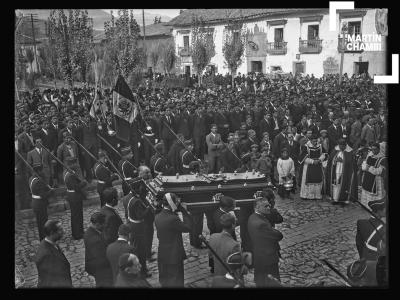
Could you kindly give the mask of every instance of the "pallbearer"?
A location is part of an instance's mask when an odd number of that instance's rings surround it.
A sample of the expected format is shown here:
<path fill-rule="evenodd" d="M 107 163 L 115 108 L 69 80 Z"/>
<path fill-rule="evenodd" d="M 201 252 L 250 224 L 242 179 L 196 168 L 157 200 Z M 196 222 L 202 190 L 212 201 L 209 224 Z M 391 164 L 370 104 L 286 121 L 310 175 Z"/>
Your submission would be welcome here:
<path fill-rule="evenodd" d="M 72 236 L 76 241 L 82 238 L 84 233 L 83 226 L 83 201 L 86 197 L 82 189 L 87 185 L 87 181 L 81 181 L 76 174 L 73 173 L 66 169 L 63 173 L 63 178 L 66 185 L 67 191 L 67 200 L 70 206 L 71 212 L 71 228 Z M 66 160 L 67 165 L 72 171 L 76 172 L 79 168 L 76 157 L 67 157 Z"/>
<path fill-rule="evenodd" d="M 130 146 L 127 146 L 123 148 L 122 147 L 121 152 L 122 158 L 119 163 L 118 166 L 119 170 L 120 170 L 122 175 L 127 183 L 126 184 L 123 180 L 122 185 L 122 187 L 124 195 L 127 195 L 130 191 L 130 189 L 128 185 L 129 184 L 134 181 L 134 178 L 137 177 L 137 173 L 136 168 L 132 163 L 131 161 L 133 157 L 133 154 Z"/>
<path fill-rule="evenodd" d="M 46 184 L 42 178 L 46 178 L 44 176 L 43 169 L 41 164 L 34 164 L 33 169 L 37 174 L 30 177 L 29 184 L 32 196 L 32 207 L 36 218 L 40 241 L 45 237 L 44 229 L 44 225 L 48 219 L 47 209 L 49 196 L 52 194 L 53 190 Z"/>
<path fill-rule="evenodd" d="M 160 154 L 164 153 L 164 145 L 163 143 L 159 143 L 155 145 L 155 149 L 159 152 L 157 152 L 151 157 L 150 162 L 150 168 L 153 175 L 153 177 L 155 177 L 159 175 L 166 175 L 167 169 L 167 163 L 166 159 Z"/>
<path fill-rule="evenodd" d="M 197 161 L 193 154 L 192 155 L 193 147 L 194 147 L 193 144 L 192 140 L 188 140 L 184 142 L 184 144 L 186 148 L 181 150 L 180 153 L 180 154 L 182 165 L 183 174 L 186 175 L 186 174 L 190 174 L 190 163 L 193 161 Z"/>
<path fill-rule="evenodd" d="M 103 192 L 106 188 L 111 187 L 112 187 L 112 182 L 118 179 L 118 175 L 114 173 L 113 174 L 107 166 L 106 167 L 107 162 L 107 158 L 106 157 L 107 153 L 103 150 L 99 150 L 98 154 L 99 160 L 94 166 L 93 169 L 94 175 L 97 180 L 97 191 L 100 197 L 101 207 L 103 207 L 105 203 L 104 197 L 103 196 Z"/>

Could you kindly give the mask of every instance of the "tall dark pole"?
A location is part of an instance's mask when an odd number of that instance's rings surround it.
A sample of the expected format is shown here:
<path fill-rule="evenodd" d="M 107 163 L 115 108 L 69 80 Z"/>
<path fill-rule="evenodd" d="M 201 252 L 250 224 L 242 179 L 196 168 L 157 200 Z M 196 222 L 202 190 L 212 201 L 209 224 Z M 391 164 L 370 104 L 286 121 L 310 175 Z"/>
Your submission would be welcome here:
<path fill-rule="evenodd" d="M 146 70 L 147 68 L 147 57 L 146 52 L 147 54 L 146 47 L 146 41 L 145 26 L 145 22 L 144 9 L 142 9 L 142 13 L 143 27 L 143 47 L 145 55 L 146 64 L 145 64 L 146 66 Z"/>
<path fill-rule="evenodd" d="M 37 69 L 38 73 L 39 71 L 39 67 L 37 59 L 37 53 L 35 37 L 34 29 L 34 25 L 33 14 L 31 14 L 31 18 L 32 34 L 34 46 L 34 53 L 35 61 Z"/>

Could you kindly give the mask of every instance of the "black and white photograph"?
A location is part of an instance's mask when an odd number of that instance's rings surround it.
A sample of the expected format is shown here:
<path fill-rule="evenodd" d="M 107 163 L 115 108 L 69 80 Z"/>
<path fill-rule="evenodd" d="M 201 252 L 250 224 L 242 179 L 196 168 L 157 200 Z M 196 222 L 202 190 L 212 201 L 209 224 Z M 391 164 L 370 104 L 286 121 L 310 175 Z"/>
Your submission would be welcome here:
<path fill-rule="evenodd" d="M 14 125 L 15 289 L 69 288 L 196 289 L 316 288 L 320 289 L 389 288 L 388 237 L 386 225 L 388 212 L 388 89 L 390 84 L 398 84 L 398 56 L 389 47 L 388 8 L 361 8 L 359 2 L 321 2 L 321 8 L 83 9 L 15 9 L 14 67 Z"/>

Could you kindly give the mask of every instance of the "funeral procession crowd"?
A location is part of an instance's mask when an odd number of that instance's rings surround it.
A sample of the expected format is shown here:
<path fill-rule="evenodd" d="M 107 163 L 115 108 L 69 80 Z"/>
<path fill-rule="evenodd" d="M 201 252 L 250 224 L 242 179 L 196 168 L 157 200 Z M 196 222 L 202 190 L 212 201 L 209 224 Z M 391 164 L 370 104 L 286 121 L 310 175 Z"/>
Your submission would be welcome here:
<path fill-rule="evenodd" d="M 35 259 L 38 272 L 38 287 L 72 287 L 70 264 L 57 243 L 63 235 L 63 227 L 59 220 L 49 218 L 47 212 L 48 200 L 57 188 L 66 186 L 66 196 L 71 212 L 71 229 L 73 240 L 83 239 L 85 247 L 85 270 L 95 278 L 96 287 L 151 287 L 146 279 L 151 276 L 146 263 L 155 260 L 151 247 L 155 232 L 159 241 L 157 259 L 160 287 L 183 287 L 185 251 L 181 233 L 189 233 L 191 245 L 196 248 L 209 248 L 209 266 L 213 277 L 211 287 L 244 287 L 243 275 L 253 268 L 255 287 L 281 286 L 279 269 L 281 232 L 274 227 L 283 220 L 275 206 L 275 197 L 293 198 L 295 194 L 305 201 L 328 200 L 334 205 L 346 205 L 357 202 L 372 213 L 370 219 L 355 220 L 357 228 L 356 244 L 360 259 L 348 266 L 346 275 L 353 286 L 377 286 L 386 284 L 386 210 L 388 198 L 387 159 L 387 127 L 386 86 L 377 84 L 367 75 L 349 77 L 346 73 L 339 85 L 338 75 L 325 75 L 320 78 L 308 75 L 270 78 L 264 74 L 237 75 L 232 86 L 229 78 L 214 87 L 152 88 L 150 84 L 132 89 L 135 100 L 135 117 L 130 126 L 128 139 L 119 139 L 113 111 L 113 90 L 88 87 L 38 90 L 22 93 L 16 106 L 15 145 L 15 205 L 17 210 L 32 208 L 36 219 L 40 242 Z M 240 223 L 234 198 L 222 195 L 216 198 L 219 208 L 202 213 L 188 212 L 186 203 L 173 193 L 166 193 L 162 198 L 161 207 L 154 210 L 147 197 L 146 182 L 155 177 L 195 174 L 201 172 L 205 174 L 257 172 L 264 175 L 269 186 L 254 196 L 254 208 L 247 221 Z M 101 205 L 99 210 L 90 216 L 90 227 L 84 232 L 83 219 L 83 203 L 87 184 L 96 182 Z M 201 239 L 204 215 L 210 232 L 209 241 Z M 121 201 L 126 215 L 120 216 L 114 207 Z M 122 179 L 123 196 L 112 184 Z M 92 103 L 96 97 L 101 105 L 94 110 Z M 238 225 L 241 230 L 239 240 L 234 231 Z M 246 231 L 248 238 L 243 238 L 242 231 Z"/>

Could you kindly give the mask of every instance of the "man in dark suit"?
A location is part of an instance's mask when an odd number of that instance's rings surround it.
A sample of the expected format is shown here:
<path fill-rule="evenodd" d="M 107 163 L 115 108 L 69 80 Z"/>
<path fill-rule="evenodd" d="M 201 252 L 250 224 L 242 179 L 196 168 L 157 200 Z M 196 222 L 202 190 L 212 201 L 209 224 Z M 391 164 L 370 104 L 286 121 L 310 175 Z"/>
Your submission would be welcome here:
<path fill-rule="evenodd" d="M 85 256 L 85 269 L 88 274 L 94 276 L 96 283 L 96 287 L 109 287 L 113 286 L 113 273 L 109 262 L 106 253 L 107 245 L 103 235 L 103 231 L 105 226 L 105 215 L 99 212 L 92 213 L 90 220 L 91 224 L 84 234 Z"/>
<path fill-rule="evenodd" d="M 351 130 L 351 126 L 348 123 L 348 119 L 344 118 L 342 118 L 341 123 L 339 127 L 339 133 L 340 131 L 339 138 L 339 139 L 343 139 L 347 142 L 345 143 L 349 143 Z"/>
<path fill-rule="evenodd" d="M 67 126 L 59 131 L 58 136 L 58 144 L 61 144 L 63 141 L 64 136 L 63 135 L 64 132 L 68 132 L 74 138 L 78 140 L 79 142 L 79 138 L 77 130 L 74 125 L 74 121 L 71 119 L 67 121 Z"/>
<path fill-rule="evenodd" d="M 273 143 L 273 153 L 275 157 L 275 158 L 279 158 L 282 150 L 286 145 L 287 141 L 287 127 L 282 127 L 282 128 L 281 132 L 277 135 L 275 137 Z"/>
<path fill-rule="evenodd" d="M 210 246 L 223 261 L 226 261 L 227 257 L 233 253 L 240 251 L 240 243 L 236 241 L 233 237 L 235 229 L 236 223 L 236 219 L 232 214 L 226 213 L 221 215 L 220 219 L 218 221 L 219 225 L 223 231 L 211 234 L 209 242 Z M 215 258 L 211 251 L 209 251 L 209 259 L 214 262 L 214 276 L 222 275 L 226 275 L 226 270 L 219 261 L 219 260 Z"/>
<path fill-rule="evenodd" d="M 256 287 L 264 287 L 270 285 L 270 280 L 267 276 L 269 273 L 280 281 L 279 270 L 279 258 L 280 256 L 279 251 L 280 249 L 279 242 L 283 237 L 282 233 L 272 227 L 271 222 L 268 218 L 271 214 L 271 205 L 268 199 L 273 199 L 274 195 L 272 190 L 268 190 L 267 198 L 256 198 L 255 211 L 248 219 L 248 231 L 252 242 L 254 263 L 254 278 Z"/>
<path fill-rule="evenodd" d="M 116 188 L 108 188 L 103 191 L 103 196 L 106 204 L 101 208 L 100 212 L 105 215 L 105 223 L 103 232 L 105 240 L 107 246 L 118 239 L 118 229 L 121 224 L 123 224 L 123 221 L 114 207 L 118 204 L 118 196 Z"/>
<path fill-rule="evenodd" d="M 38 165 L 38 164 L 42 165 L 44 177 L 46 184 L 50 184 L 51 172 L 51 164 L 52 159 L 50 155 L 47 151 L 43 149 L 42 145 L 42 141 L 39 137 L 35 141 L 35 148 L 27 153 L 27 161 L 31 166 L 34 165 Z"/>
<path fill-rule="evenodd" d="M 165 115 L 161 117 L 161 132 L 160 136 L 164 143 L 166 154 L 169 150 L 172 144 L 175 139 L 175 135 L 170 131 L 173 130 L 174 124 L 174 119 L 171 114 L 171 110 L 168 106 L 166 109 Z"/>
<path fill-rule="evenodd" d="M 68 287 L 72 288 L 72 281 L 70 269 L 70 264 L 58 245 L 55 243 L 63 237 L 64 231 L 61 222 L 57 220 L 48 220 L 44 226 L 44 231 L 46 236 L 41 242 L 38 248 L 35 261 L 38 272 L 38 288 L 46 288 L 51 287 L 53 288 Z"/>
<path fill-rule="evenodd" d="M 186 209 L 186 204 L 181 204 L 179 199 L 174 194 L 166 193 L 163 199 L 163 208 L 161 212 L 155 216 L 155 224 L 157 232 L 157 236 L 159 241 L 158 252 L 158 259 L 159 281 L 162 287 L 184 287 L 184 269 L 183 262 L 187 257 L 183 246 L 182 233 L 187 233 L 191 231 L 192 221 Z M 181 221 L 177 213 L 179 206 L 179 209 L 186 218 Z"/>
<path fill-rule="evenodd" d="M 329 126 L 327 130 L 328 132 L 329 144 L 330 150 L 329 148 L 329 153 L 332 151 L 337 144 L 337 142 L 340 137 L 340 131 L 339 126 L 340 122 L 340 118 L 336 117 L 335 117 L 332 125 Z"/>
<path fill-rule="evenodd" d="M 32 150 L 33 150 L 34 146 L 34 143 L 33 138 L 31 132 L 31 126 L 28 124 L 26 124 L 24 128 L 24 130 L 18 137 L 18 150 L 22 156 L 26 159 L 27 157 L 27 153 Z"/>
<path fill-rule="evenodd" d="M 361 219 L 357 221 L 356 245 L 359 255 L 360 259 L 364 259 L 376 261 L 379 255 L 378 250 L 378 245 L 380 241 L 385 239 L 386 231 L 386 227 L 384 224 L 374 217 L 367 219 Z M 380 219 L 380 220 L 385 221 L 386 217 L 386 205 L 384 200 L 376 200 L 368 202 L 368 205 L 371 209 Z"/>
<path fill-rule="evenodd" d="M 201 107 L 198 107 L 195 114 L 193 118 L 193 136 L 195 151 L 196 155 L 201 159 L 203 159 L 205 152 L 205 138 L 207 130 L 206 129 L 206 122 L 205 117 L 203 111 Z"/>
<path fill-rule="evenodd" d="M 118 239 L 114 242 L 107 246 L 106 255 L 112 269 L 113 277 L 113 282 L 115 283 L 118 273 L 119 269 L 118 262 L 121 255 L 125 253 L 130 253 L 135 254 L 135 248 L 131 245 L 129 243 L 131 229 L 130 229 L 129 225 L 125 224 L 121 224 L 118 230 Z"/>
<path fill-rule="evenodd" d="M 273 130 L 274 128 L 272 123 L 270 119 L 270 113 L 268 112 L 266 112 L 264 116 L 264 119 L 261 120 L 259 124 L 259 133 L 258 131 L 259 137 L 258 135 L 259 140 L 261 140 L 263 136 L 264 132 L 268 132 L 268 134 L 271 138 L 273 135 Z"/>
<path fill-rule="evenodd" d="M 229 115 L 230 128 L 233 132 L 240 129 L 241 119 L 241 114 L 239 106 L 235 106 L 234 111 L 230 112 Z"/>
<path fill-rule="evenodd" d="M 119 272 L 116 279 L 114 286 L 120 288 L 118 287 L 127 288 L 151 288 L 152 286 L 148 283 L 146 279 L 142 278 L 139 274 L 140 273 L 141 265 L 138 259 L 134 254 L 129 253 L 125 253 L 120 256 L 118 262 Z"/>

